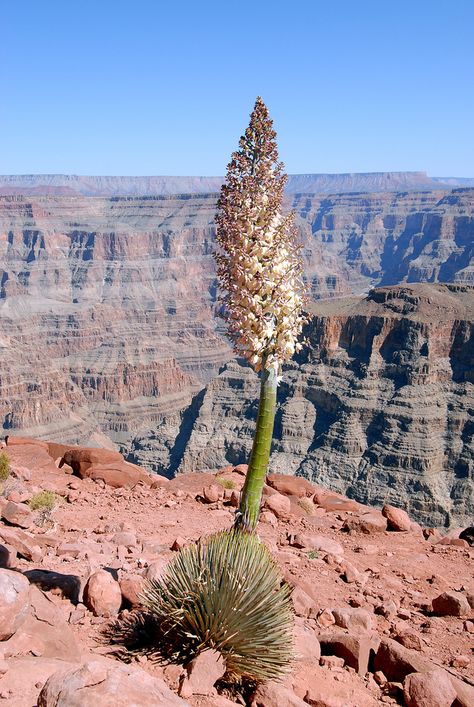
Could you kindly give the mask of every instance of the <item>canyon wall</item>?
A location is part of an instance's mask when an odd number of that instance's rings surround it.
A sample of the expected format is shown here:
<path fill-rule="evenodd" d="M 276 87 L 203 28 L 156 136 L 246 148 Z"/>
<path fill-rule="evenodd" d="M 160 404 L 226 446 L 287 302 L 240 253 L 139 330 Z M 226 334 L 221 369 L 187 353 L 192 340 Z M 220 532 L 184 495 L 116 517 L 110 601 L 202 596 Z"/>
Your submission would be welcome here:
<path fill-rule="evenodd" d="M 162 473 L 172 473 L 180 466 L 194 418 L 205 396 L 204 388 L 233 356 L 216 313 L 216 285 L 213 258 L 215 194 L 165 197 L 0 196 L 0 416 L 4 430 L 16 430 L 32 436 L 81 443 L 117 445 L 132 459 Z M 370 287 L 404 282 L 445 281 L 463 284 L 474 283 L 474 189 L 322 195 L 287 195 L 287 206 L 296 212 L 308 283 L 314 300 L 369 292 Z M 295 450 L 304 449 L 300 440 L 295 440 Z M 251 429 L 253 410 L 246 421 Z"/>
<path fill-rule="evenodd" d="M 306 332 L 309 343 L 298 360 L 286 366 L 278 395 L 278 405 L 270 467 L 273 472 L 294 474 L 376 506 L 388 502 L 406 509 L 418 520 L 428 525 L 468 525 L 474 516 L 474 287 L 455 285 L 416 285 L 375 289 L 365 297 L 327 301 L 312 305 L 312 317 Z M 201 470 L 247 461 L 252 442 L 259 387 L 257 376 L 243 361 L 231 361 L 207 387 L 186 422 L 186 440 L 180 439 L 181 457 L 178 471 Z"/>

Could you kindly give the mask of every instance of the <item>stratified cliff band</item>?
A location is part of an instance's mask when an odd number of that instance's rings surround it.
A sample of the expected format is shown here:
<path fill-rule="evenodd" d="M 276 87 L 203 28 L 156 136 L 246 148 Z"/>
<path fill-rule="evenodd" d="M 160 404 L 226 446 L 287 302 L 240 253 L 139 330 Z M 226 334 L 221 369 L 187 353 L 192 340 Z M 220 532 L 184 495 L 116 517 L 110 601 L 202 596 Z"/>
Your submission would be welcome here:
<path fill-rule="evenodd" d="M 187 195 L 179 197 L 0 196 L 1 289 L 0 294 L 0 412 L 5 430 L 14 429 L 33 436 L 71 442 L 116 445 L 157 472 L 170 473 L 190 462 L 190 439 L 210 389 L 202 389 L 233 356 L 216 315 L 216 287 L 213 257 L 215 195 Z M 371 287 L 395 285 L 402 282 L 449 282 L 465 285 L 474 282 L 474 189 L 440 190 L 418 192 L 288 196 L 288 206 L 296 210 L 308 282 L 314 299 L 367 293 Z M 323 397 L 339 421 L 332 431 L 346 461 L 321 465 L 311 447 L 322 432 L 311 417 L 316 408 L 298 400 L 284 409 L 276 433 L 284 441 L 287 422 L 302 407 L 310 411 L 300 427 L 303 439 L 294 439 L 294 449 L 276 447 L 275 463 L 280 471 L 295 473 L 305 455 L 308 475 L 320 474 L 325 482 L 361 495 L 364 467 L 348 461 L 352 442 L 357 457 L 358 435 L 350 431 L 355 418 L 344 416 L 334 397 L 334 380 L 328 378 L 328 386 L 314 385 L 321 392 L 316 405 L 324 412 Z M 460 466 L 454 472 L 453 451 L 445 462 L 461 482 L 457 486 L 468 504 L 472 472 L 469 425 L 462 424 L 458 432 Z M 358 398 L 372 420 L 370 392 L 361 373 L 367 363 L 352 352 L 349 363 L 332 368 L 346 370 L 347 384 L 363 385 Z M 385 447 L 388 431 L 374 419 L 369 430 L 370 443 L 362 455 L 374 467 L 376 440 Z M 398 460 L 390 461 L 389 454 L 380 466 L 380 495 L 398 484 L 389 477 L 390 468 L 399 480 Z M 245 446 L 245 434 L 241 434 L 225 448 L 225 458 L 238 458 Z M 384 386 L 395 386 L 392 367 L 383 359 L 377 374 Z M 454 516 L 444 499 L 439 509 L 432 511 L 443 524 Z M 471 338 L 463 344 L 467 362 L 473 356 Z M 412 389 L 412 381 L 397 386 L 399 396 Z M 362 315 L 357 324 L 359 335 L 368 338 Z M 441 480 L 447 489 L 437 497 L 448 498 L 454 486 Z M 403 351 L 403 334 L 413 335 L 401 328 L 397 345 Z M 229 410 L 221 408 L 224 419 L 233 403 L 233 389 L 229 391 Z M 253 411 L 249 409 L 243 422 L 250 429 Z M 441 324 L 445 311 L 434 311 L 433 318 Z M 466 402 L 473 381 L 464 380 Z M 219 440 L 212 436 L 210 450 L 219 449 Z M 335 432 L 345 435 L 346 450 Z M 200 451 L 195 449 L 193 459 L 197 465 Z M 278 451 L 287 457 L 277 464 Z M 321 412 L 318 426 L 327 414 Z"/>

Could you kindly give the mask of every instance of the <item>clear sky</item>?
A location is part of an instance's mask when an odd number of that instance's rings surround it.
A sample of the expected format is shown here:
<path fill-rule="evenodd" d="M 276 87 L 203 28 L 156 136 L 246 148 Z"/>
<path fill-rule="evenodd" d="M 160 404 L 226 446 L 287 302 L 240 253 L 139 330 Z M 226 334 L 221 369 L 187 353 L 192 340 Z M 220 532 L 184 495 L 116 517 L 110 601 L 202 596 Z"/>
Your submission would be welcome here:
<path fill-rule="evenodd" d="M 350 0 L 286 0 L 195 0 L 0 0 L 0 174 L 55 173 L 139 175 L 221 175 L 245 125 L 257 94 L 267 103 L 277 131 L 280 154 L 289 173 L 424 170 L 433 176 L 474 176 L 474 0 Z"/>

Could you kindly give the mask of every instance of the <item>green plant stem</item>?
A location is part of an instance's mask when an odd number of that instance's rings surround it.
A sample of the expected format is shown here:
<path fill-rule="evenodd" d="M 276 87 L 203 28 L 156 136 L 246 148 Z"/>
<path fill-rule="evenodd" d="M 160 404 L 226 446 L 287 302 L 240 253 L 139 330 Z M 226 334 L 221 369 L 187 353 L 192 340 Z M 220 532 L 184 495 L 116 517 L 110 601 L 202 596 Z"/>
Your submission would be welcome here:
<path fill-rule="evenodd" d="M 257 525 L 260 512 L 261 498 L 268 467 L 276 407 L 277 383 L 277 374 L 273 368 L 269 370 L 264 369 L 261 376 L 260 398 L 255 435 L 247 473 L 240 500 L 240 506 L 234 524 L 235 528 L 253 532 Z"/>

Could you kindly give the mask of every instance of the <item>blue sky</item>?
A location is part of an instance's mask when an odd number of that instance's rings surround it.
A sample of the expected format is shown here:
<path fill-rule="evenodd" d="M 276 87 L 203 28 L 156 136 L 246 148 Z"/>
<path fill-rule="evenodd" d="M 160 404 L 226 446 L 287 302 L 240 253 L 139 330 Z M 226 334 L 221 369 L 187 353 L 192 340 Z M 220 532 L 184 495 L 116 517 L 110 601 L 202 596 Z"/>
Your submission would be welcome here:
<path fill-rule="evenodd" d="M 0 0 L 0 174 L 31 173 L 221 175 L 245 125 L 257 94 L 266 101 L 277 130 L 280 154 L 289 173 L 407 170 L 426 170 L 431 176 L 474 176 L 474 51 L 473 47 L 474 3 L 470 0 L 358 1 L 347 2 L 240 0 L 162 2 L 158 0 Z"/>

